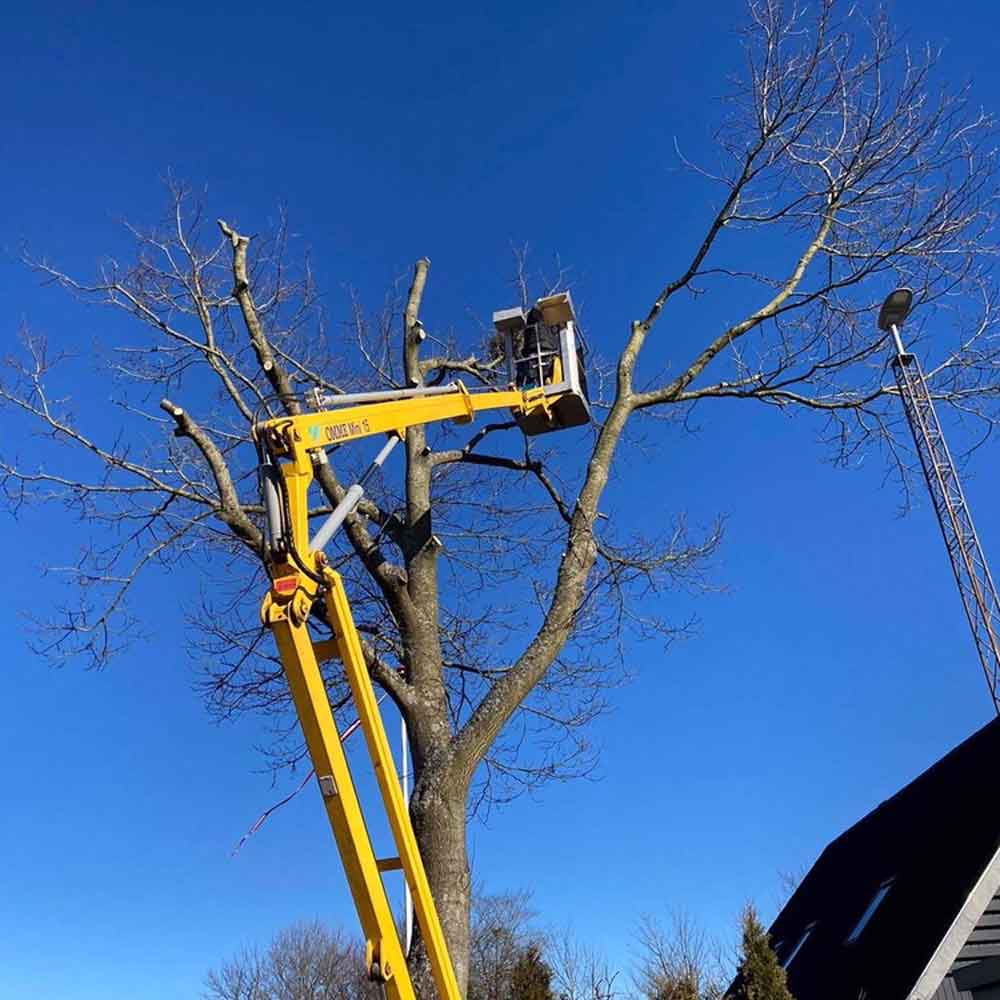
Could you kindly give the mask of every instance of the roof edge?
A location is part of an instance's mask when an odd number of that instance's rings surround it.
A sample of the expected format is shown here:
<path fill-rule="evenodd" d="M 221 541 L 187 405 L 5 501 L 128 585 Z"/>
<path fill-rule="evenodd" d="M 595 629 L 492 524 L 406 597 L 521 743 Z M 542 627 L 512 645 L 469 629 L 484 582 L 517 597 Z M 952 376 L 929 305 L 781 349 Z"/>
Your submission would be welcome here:
<path fill-rule="evenodd" d="M 1000 846 L 998 846 L 989 862 L 976 882 L 961 908 L 905 1000 L 930 1000 L 953 964 L 966 941 L 1000 886 Z"/>
<path fill-rule="evenodd" d="M 990 720 L 930 764 L 893 793 L 879 802 L 869 811 L 827 844 L 817 860 L 821 860 L 825 854 L 851 835 L 858 828 L 872 820 L 874 816 L 893 804 L 911 790 L 913 786 L 923 781 L 936 772 L 954 756 L 974 742 L 984 737 L 987 731 L 1000 726 L 1000 715 Z"/>

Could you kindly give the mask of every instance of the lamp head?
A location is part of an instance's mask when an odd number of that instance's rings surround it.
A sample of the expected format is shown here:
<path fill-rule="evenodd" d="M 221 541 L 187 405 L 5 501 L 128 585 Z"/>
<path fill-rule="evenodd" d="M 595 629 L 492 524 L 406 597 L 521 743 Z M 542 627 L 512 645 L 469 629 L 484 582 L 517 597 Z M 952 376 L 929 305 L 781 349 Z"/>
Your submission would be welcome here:
<path fill-rule="evenodd" d="M 881 331 L 889 332 L 893 326 L 900 328 L 912 309 L 913 295 L 912 290 L 906 287 L 901 287 L 890 293 L 883 303 L 878 316 L 878 326 Z"/>

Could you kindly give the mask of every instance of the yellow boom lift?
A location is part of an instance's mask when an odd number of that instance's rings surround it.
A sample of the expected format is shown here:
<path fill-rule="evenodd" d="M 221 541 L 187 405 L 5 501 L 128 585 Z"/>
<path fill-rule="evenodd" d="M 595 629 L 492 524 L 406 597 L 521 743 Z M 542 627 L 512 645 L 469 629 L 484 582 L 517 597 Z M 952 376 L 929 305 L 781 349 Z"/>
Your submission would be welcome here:
<path fill-rule="evenodd" d="M 414 1000 L 414 990 L 381 874 L 401 868 L 409 887 L 440 1000 L 462 1000 L 412 826 L 341 576 L 329 566 L 323 549 L 363 497 L 365 480 L 380 467 L 409 427 L 439 421 L 471 422 L 480 411 L 507 407 L 527 435 L 583 424 L 590 420 L 585 378 L 583 346 L 568 292 L 539 300 L 528 313 L 518 308 L 494 313 L 494 324 L 506 348 L 508 387 L 471 392 L 460 382 L 441 387 L 312 397 L 317 412 L 266 420 L 254 426 L 267 531 L 267 560 L 272 583 L 260 609 L 263 622 L 272 629 L 366 941 L 366 962 L 372 979 L 383 984 L 388 1000 Z M 339 658 L 351 691 L 397 852 L 393 858 L 376 858 L 318 664 Z M 387 441 L 359 483 L 352 486 L 312 539 L 309 533 L 308 495 L 316 463 L 325 462 L 329 447 L 373 435 L 386 435 Z M 315 604 L 321 604 L 333 638 L 314 642 L 308 624 Z"/>

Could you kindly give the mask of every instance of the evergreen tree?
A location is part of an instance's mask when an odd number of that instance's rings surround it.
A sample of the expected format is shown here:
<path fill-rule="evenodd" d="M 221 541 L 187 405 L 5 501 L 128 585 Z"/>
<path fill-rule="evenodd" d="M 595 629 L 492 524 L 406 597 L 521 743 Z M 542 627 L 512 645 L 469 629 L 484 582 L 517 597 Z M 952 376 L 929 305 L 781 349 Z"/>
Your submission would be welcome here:
<path fill-rule="evenodd" d="M 551 988 L 553 974 L 551 969 L 542 958 L 538 947 L 530 943 L 522 952 L 512 970 L 510 982 L 510 1000 L 556 1000 Z"/>
<path fill-rule="evenodd" d="M 758 918 L 753 906 L 748 905 L 742 917 L 742 939 L 741 956 L 738 975 L 732 991 L 729 995 L 733 1000 L 794 1000 L 786 984 L 786 974 L 769 942 L 769 936 Z"/>

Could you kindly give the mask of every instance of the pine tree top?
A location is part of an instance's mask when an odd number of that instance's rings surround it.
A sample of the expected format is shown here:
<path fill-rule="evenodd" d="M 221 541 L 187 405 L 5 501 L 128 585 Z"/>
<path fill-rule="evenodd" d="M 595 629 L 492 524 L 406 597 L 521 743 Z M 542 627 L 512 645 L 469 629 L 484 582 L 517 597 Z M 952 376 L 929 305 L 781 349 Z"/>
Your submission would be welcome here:
<path fill-rule="evenodd" d="M 556 1000 L 551 988 L 552 971 L 542 958 L 538 947 L 530 943 L 524 950 L 511 971 L 510 992 L 510 1000 Z"/>
<path fill-rule="evenodd" d="M 788 989 L 785 969 L 781 965 L 769 941 L 769 936 L 752 906 L 747 906 L 742 919 L 742 934 L 741 957 L 738 977 L 730 997 L 734 1000 L 794 1000 Z"/>

